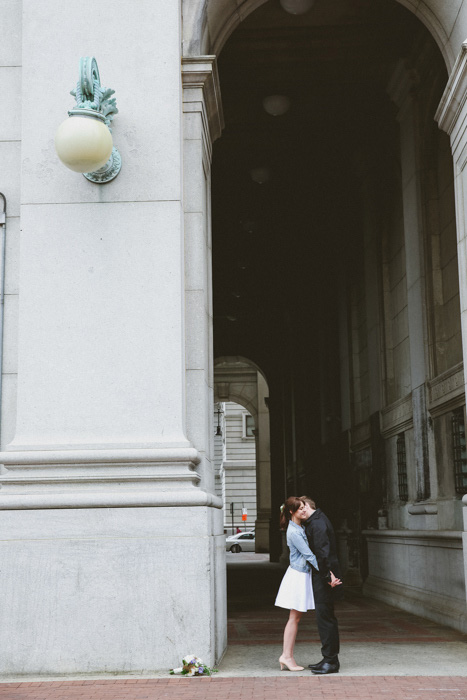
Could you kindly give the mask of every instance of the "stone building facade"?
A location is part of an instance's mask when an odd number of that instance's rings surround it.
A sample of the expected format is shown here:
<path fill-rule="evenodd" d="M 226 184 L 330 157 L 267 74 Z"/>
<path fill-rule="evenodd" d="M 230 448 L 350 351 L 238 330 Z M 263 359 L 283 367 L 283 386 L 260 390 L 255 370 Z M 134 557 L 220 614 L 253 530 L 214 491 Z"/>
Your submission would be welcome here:
<path fill-rule="evenodd" d="M 0 30 L 0 78 L 3 90 L 0 124 L 0 189 L 7 203 L 0 220 L 5 259 L 3 281 L 0 530 L 1 548 L 0 673 L 14 675 L 150 671 L 174 666 L 189 648 L 211 664 L 220 659 L 227 645 L 224 522 L 221 499 L 215 493 L 213 401 L 238 401 L 258 420 L 258 440 L 267 435 L 257 453 L 257 527 L 275 560 L 282 551 L 276 516 L 286 494 L 309 492 L 345 532 L 349 565 L 361 575 L 367 593 L 466 631 L 467 550 L 464 355 L 467 351 L 466 190 L 467 3 L 463 0 L 338 0 L 316 4 L 304 15 L 288 14 L 276 0 L 139 0 L 135 1 L 3 0 Z M 109 184 L 98 185 L 63 167 L 54 151 L 54 133 L 70 108 L 81 56 L 97 56 L 103 85 L 115 88 L 119 112 L 113 123 L 113 136 L 122 156 L 122 172 Z M 291 107 L 285 116 L 265 114 L 262 97 L 287 96 Z M 268 165 L 270 178 L 258 177 L 257 167 Z"/>
<path fill-rule="evenodd" d="M 245 530 L 254 529 L 257 511 L 256 502 L 256 460 L 255 429 L 254 418 L 240 405 L 233 402 L 222 403 L 223 412 L 223 435 L 215 436 L 214 459 L 216 478 L 216 494 L 223 499 L 224 515 L 224 531 L 229 534 L 235 534 L 238 528 Z M 243 514 L 247 517 L 246 522 L 242 518 Z"/>

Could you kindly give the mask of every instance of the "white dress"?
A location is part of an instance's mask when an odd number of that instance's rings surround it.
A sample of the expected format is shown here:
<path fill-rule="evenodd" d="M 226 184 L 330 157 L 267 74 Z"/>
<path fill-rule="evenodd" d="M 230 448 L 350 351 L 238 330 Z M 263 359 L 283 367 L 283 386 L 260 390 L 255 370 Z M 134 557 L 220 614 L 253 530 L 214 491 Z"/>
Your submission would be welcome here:
<path fill-rule="evenodd" d="M 312 584 L 312 578 L 311 571 L 305 572 L 297 571 L 289 566 L 283 578 L 276 598 L 275 605 L 279 607 L 305 612 L 315 608 L 314 598 Z"/>

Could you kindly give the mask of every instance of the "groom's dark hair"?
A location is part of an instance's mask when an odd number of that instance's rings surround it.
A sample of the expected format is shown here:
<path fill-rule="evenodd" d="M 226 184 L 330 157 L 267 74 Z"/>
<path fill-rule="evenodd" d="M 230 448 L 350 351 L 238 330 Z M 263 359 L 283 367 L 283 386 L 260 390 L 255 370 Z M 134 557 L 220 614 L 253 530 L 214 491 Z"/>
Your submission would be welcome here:
<path fill-rule="evenodd" d="M 314 501 L 310 498 L 307 496 L 300 496 L 299 499 L 304 502 L 309 504 L 313 510 L 316 510 L 316 505 Z"/>

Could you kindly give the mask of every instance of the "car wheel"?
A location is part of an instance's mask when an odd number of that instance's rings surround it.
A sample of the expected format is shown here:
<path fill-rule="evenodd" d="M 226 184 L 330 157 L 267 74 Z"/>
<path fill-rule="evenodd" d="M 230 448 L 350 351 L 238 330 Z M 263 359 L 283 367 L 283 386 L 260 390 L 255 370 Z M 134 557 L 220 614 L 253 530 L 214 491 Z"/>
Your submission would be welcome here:
<path fill-rule="evenodd" d="M 233 553 L 238 553 L 242 551 L 240 545 L 236 544 L 235 544 L 231 546 L 230 551 Z"/>

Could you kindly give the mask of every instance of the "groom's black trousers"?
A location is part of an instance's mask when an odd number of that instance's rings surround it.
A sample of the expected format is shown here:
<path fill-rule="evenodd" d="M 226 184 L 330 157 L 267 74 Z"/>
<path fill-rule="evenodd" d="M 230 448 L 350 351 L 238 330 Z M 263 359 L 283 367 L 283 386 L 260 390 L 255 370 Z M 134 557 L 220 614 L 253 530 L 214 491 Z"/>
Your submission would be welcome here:
<path fill-rule="evenodd" d="M 334 613 L 334 598 L 341 599 L 342 595 L 342 590 L 334 591 L 318 574 L 313 572 L 313 588 L 315 599 L 315 606 L 317 625 L 322 646 L 321 649 L 323 658 L 330 663 L 337 663 L 340 647 L 338 623 Z"/>
<path fill-rule="evenodd" d="M 315 602 L 316 615 L 318 630 L 322 646 L 321 650 L 323 658 L 329 663 L 333 663 L 337 661 L 340 647 L 339 642 L 339 638 L 338 623 L 334 613 L 334 602 Z"/>

